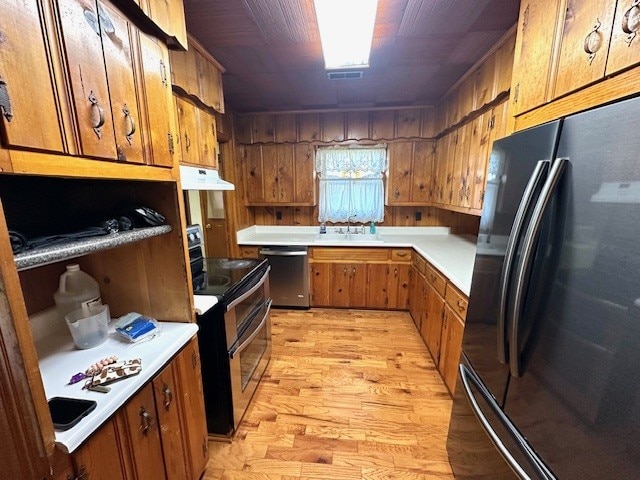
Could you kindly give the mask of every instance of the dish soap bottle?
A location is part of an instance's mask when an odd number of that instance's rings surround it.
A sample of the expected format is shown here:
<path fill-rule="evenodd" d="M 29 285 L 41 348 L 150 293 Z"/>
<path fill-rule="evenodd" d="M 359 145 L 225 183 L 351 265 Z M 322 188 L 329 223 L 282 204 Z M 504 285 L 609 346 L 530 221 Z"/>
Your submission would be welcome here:
<path fill-rule="evenodd" d="M 370 224 L 370 229 L 369 227 L 370 233 L 371 234 L 375 234 L 376 232 L 376 227 L 374 222 L 372 221 Z"/>
<path fill-rule="evenodd" d="M 320 226 L 320 234 L 326 234 L 326 225 L 323 221 Z"/>

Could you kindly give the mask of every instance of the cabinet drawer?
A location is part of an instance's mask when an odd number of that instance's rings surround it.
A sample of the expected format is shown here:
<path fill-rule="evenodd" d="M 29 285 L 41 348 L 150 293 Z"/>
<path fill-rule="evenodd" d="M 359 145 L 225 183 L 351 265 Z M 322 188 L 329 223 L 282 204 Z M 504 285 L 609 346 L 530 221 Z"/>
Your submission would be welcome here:
<path fill-rule="evenodd" d="M 448 284 L 446 289 L 445 298 L 446 303 L 450 306 L 453 311 L 464 321 L 466 317 L 468 302 L 467 297 L 460 292 L 452 285 Z"/>
<path fill-rule="evenodd" d="M 425 276 L 427 280 L 435 289 L 440 295 L 445 296 L 446 282 L 446 278 L 437 270 L 433 267 L 427 263 L 426 268 Z"/>
<path fill-rule="evenodd" d="M 397 262 L 410 262 L 412 257 L 411 250 L 407 249 L 392 249 L 391 252 L 391 260 Z"/>
<path fill-rule="evenodd" d="M 387 261 L 388 257 L 388 249 L 382 248 L 314 248 L 310 249 L 310 256 L 313 260 L 322 261 L 344 261 L 354 263 L 361 263 Z"/>
<path fill-rule="evenodd" d="M 413 262 L 419 272 L 423 275 L 427 274 L 426 273 L 427 262 L 424 258 L 415 252 L 413 254 Z"/>

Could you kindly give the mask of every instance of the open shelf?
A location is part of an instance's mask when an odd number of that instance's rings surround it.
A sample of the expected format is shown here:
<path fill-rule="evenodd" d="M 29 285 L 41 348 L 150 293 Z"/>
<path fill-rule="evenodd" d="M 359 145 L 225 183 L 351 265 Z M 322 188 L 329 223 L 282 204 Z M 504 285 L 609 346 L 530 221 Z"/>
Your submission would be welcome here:
<path fill-rule="evenodd" d="M 100 236 L 88 238 L 48 247 L 42 247 L 27 251 L 14 255 L 15 264 L 18 271 L 25 270 L 69 259 L 139 241 L 171 232 L 172 228 L 168 225 L 142 228 Z"/>

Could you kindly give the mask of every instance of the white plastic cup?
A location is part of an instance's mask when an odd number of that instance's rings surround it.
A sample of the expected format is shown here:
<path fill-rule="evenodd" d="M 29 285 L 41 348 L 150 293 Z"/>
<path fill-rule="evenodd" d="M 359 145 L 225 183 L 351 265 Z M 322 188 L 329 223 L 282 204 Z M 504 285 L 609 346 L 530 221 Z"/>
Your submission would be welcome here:
<path fill-rule="evenodd" d="M 103 343 L 107 340 L 108 334 L 108 324 L 110 317 L 108 305 L 90 305 L 90 306 L 77 309 L 65 315 L 65 319 L 74 341 L 75 345 L 80 349 L 90 349 Z"/>

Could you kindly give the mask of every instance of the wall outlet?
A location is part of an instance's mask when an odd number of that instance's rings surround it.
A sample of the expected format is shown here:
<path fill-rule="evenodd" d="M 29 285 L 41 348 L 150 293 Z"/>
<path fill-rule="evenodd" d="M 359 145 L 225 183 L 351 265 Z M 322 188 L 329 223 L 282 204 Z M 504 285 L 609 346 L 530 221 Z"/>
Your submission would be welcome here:
<path fill-rule="evenodd" d="M 422 217 L 422 212 L 418 211 L 416 211 L 415 214 L 415 220 L 417 221 L 421 221 Z"/>

